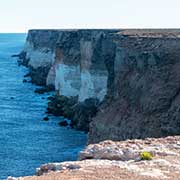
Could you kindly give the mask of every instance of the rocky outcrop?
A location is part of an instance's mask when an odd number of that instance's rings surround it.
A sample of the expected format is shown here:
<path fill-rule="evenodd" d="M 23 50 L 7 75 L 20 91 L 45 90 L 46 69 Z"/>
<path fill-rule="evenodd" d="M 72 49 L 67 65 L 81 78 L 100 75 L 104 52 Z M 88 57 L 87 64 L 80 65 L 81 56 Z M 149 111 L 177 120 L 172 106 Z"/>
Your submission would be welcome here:
<path fill-rule="evenodd" d="M 170 137 L 162 138 L 147 138 L 143 140 L 138 139 L 122 141 L 114 141 L 108 140 L 95 144 L 91 144 L 87 146 L 84 150 L 80 152 L 79 156 L 79 160 L 92 159 L 103 159 L 112 160 L 129 161 L 131 160 L 138 161 L 142 160 L 142 154 L 143 152 L 147 152 L 151 154 L 153 160 L 153 157 L 162 156 L 174 156 L 178 155 L 174 152 L 177 150 L 175 149 L 180 150 L 180 137 L 178 136 L 168 136 Z"/>
<path fill-rule="evenodd" d="M 10 177 L 6 180 L 42 180 L 55 179 L 60 180 L 62 179 L 67 180 L 71 179 L 84 180 L 99 180 L 103 179 L 124 180 L 148 180 L 158 180 L 169 179 L 178 180 L 180 175 L 180 139 L 179 135 L 174 137 L 160 138 L 161 139 L 150 138 L 143 140 L 136 140 L 119 141 L 115 142 L 111 141 L 106 141 L 96 144 L 92 144 L 88 146 L 81 152 L 79 157 L 79 161 L 70 162 L 54 163 L 43 164 L 40 168 L 37 168 L 37 176 L 14 178 Z M 141 156 L 141 152 L 147 152 L 152 153 L 153 157 L 151 160 L 143 160 Z"/>

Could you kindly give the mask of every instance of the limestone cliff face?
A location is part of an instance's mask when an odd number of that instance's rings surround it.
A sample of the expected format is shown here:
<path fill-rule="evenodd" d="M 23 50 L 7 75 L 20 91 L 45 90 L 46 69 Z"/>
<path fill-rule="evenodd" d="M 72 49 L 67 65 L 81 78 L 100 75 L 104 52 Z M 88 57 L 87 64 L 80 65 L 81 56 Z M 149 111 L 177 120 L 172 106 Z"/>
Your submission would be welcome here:
<path fill-rule="evenodd" d="M 26 54 L 26 58 L 25 62 L 34 72 L 34 81 L 42 81 L 42 83 L 36 83 L 38 84 L 55 85 L 55 89 L 59 92 L 60 95 L 71 96 L 79 96 L 79 101 L 83 101 L 88 98 L 97 98 L 102 101 L 107 91 L 107 87 L 108 71 L 106 66 L 105 59 L 102 55 L 103 51 L 102 43 L 104 38 L 110 34 L 118 30 L 31 30 L 29 31 L 24 51 Z M 44 74 L 41 77 L 40 74 Z"/>
<path fill-rule="evenodd" d="M 50 31 L 46 30 L 42 31 L 30 30 L 27 38 L 23 52 L 25 53 L 25 57 L 23 61 L 23 64 L 29 67 L 32 79 L 32 82 L 38 85 L 46 85 L 46 83 L 50 84 L 54 84 L 54 80 L 51 76 L 47 78 L 47 76 L 51 67 L 54 62 L 55 51 L 55 47 L 57 39 L 57 35 L 58 35 L 56 31 Z"/>

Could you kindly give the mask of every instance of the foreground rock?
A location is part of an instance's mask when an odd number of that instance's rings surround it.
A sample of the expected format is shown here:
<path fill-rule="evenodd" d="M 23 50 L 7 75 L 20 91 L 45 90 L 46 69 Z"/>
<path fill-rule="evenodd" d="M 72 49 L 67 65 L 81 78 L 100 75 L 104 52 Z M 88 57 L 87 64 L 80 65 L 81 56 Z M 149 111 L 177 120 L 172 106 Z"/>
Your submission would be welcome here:
<path fill-rule="evenodd" d="M 81 152 L 79 158 L 80 161 L 71 162 L 55 163 L 51 163 L 43 165 L 37 169 L 37 176 L 17 178 L 12 180 L 55 180 L 53 179 L 62 180 L 75 180 L 99 180 L 103 179 L 114 180 L 153 180 L 162 180 L 166 179 L 175 180 L 179 180 L 180 174 L 180 135 L 175 137 L 171 137 L 156 139 L 134 140 L 129 140 L 120 142 L 106 141 L 100 143 L 87 146 L 84 151 Z M 145 151 L 153 154 L 153 159 L 149 161 L 141 160 L 141 152 L 145 152 Z M 11 180 L 10 178 L 7 180 Z"/>
<path fill-rule="evenodd" d="M 180 150 L 180 136 L 170 137 L 156 139 L 154 138 L 148 138 L 144 140 L 140 140 L 134 139 L 136 140 L 116 141 L 118 142 L 110 141 L 104 141 L 97 144 L 91 144 L 86 147 L 82 152 L 80 152 L 79 158 L 80 160 L 89 159 L 103 159 L 114 160 L 127 161 L 132 160 L 137 161 L 141 160 L 141 153 L 144 152 L 148 152 L 154 156 L 154 157 L 161 156 L 176 156 L 176 150 Z"/>

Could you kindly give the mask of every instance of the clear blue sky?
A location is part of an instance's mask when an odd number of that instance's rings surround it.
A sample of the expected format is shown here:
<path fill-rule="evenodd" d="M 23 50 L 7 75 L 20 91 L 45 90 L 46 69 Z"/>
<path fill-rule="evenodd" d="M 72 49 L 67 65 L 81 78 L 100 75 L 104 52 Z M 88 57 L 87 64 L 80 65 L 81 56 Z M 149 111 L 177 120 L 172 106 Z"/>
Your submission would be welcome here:
<path fill-rule="evenodd" d="M 0 32 L 27 32 L 28 29 L 41 28 L 180 28 L 180 0 L 0 0 Z"/>

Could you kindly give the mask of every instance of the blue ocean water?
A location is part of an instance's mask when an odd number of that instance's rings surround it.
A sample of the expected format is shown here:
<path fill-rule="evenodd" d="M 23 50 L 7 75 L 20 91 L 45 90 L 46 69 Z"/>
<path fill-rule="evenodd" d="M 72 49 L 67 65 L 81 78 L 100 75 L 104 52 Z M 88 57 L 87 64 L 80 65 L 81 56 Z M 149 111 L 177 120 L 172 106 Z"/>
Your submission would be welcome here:
<path fill-rule="evenodd" d="M 83 148 L 86 142 L 86 136 L 84 133 L 58 126 L 59 118 L 52 116 L 49 121 L 43 121 L 47 104 L 47 98 L 48 94 L 40 95 L 34 93 L 36 86 L 29 83 L 22 83 L 23 77 L 28 71 L 25 67 L 18 67 L 17 61 L 10 56 L 19 53 L 22 49 L 26 38 L 26 34 L 0 34 L 0 180 L 4 179 L 8 176 L 15 176 L 15 177 L 28 175 L 32 175 L 35 173 L 35 169 L 44 163 L 53 162 L 58 162 L 70 160 L 75 160 L 79 151 Z"/>

